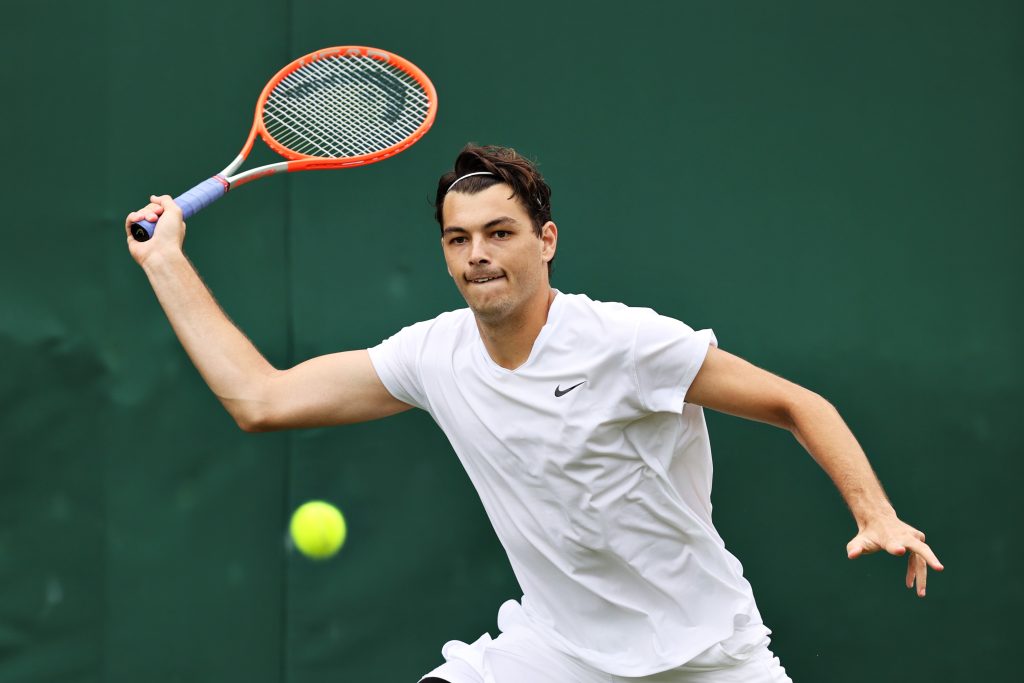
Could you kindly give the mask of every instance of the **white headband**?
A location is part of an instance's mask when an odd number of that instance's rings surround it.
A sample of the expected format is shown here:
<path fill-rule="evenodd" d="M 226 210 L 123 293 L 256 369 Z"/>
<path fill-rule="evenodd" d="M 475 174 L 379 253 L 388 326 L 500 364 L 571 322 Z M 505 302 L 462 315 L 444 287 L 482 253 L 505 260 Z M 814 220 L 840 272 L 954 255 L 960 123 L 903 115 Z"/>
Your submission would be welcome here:
<path fill-rule="evenodd" d="M 495 174 L 491 172 L 483 171 L 478 172 L 474 172 L 466 174 L 456 179 L 449 187 L 446 191 L 446 195 L 453 187 L 462 180 L 468 177 L 472 176 L 483 175 L 487 175 L 494 176 Z"/>

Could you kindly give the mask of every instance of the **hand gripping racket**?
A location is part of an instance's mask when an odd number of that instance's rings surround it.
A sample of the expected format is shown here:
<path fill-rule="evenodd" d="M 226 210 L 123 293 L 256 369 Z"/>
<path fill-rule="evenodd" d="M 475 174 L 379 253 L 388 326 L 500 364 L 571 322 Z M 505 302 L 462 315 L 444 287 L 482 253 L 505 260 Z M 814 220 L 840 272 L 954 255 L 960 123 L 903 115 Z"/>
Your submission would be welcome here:
<path fill-rule="evenodd" d="M 399 56 L 380 49 L 356 46 L 342 46 L 319 50 L 295 60 L 275 74 L 263 89 L 256 106 L 254 122 L 241 152 L 224 170 L 175 198 L 186 220 L 220 198 L 231 189 L 253 180 L 281 172 L 349 167 L 369 164 L 393 156 L 415 143 L 431 126 L 436 115 L 437 98 L 434 86 L 419 68 Z M 257 133 L 271 149 L 287 159 L 233 175 L 251 152 Z M 137 241 L 146 241 L 152 237 L 156 224 L 144 220 L 132 224 L 131 233 Z"/>

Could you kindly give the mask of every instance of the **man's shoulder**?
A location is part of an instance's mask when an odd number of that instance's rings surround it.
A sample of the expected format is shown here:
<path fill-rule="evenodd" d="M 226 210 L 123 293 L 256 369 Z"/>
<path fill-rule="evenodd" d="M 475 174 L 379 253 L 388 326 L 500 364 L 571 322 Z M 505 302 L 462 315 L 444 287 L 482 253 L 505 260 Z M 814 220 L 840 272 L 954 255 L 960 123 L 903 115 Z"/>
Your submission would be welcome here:
<path fill-rule="evenodd" d="M 467 307 L 442 312 L 432 318 L 424 320 L 417 324 L 433 325 L 440 326 L 459 326 L 465 324 L 468 320 L 472 319 L 472 311 Z"/>
<path fill-rule="evenodd" d="M 410 324 L 400 329 L 394 336 L 410 336 L 423 338 L 432 337 L 436 339 L 455 335 L 461 330 L 465 328 L 466 324 L 472 320 L 472 312 L 467 307 L 443 312 L 432 318 Z"/>
<path fill-rule="evenodd" d="M 620 324 L 634 327 L 639 321 L 660 315 L 651 308 L 628 305 L 622 302 L 595 300 L 584 294 L 564 294 L 566 301 L 566 308 L 572 317 L 588 318 L 608 324 Z"/>
<path fill-rule="evenodd" d="M 632 348 L 639 339 L 675 339 L 693 332 L 692 328 L 680 319 L 660 313 L 649 307 L 632 306 L 624 303 L 595 300 L 583 294 L 566 295 L 564 313 L 561 317 L 565 324 L 565 338 L 571 338 L 581 345 L 609 347 L 623 345 Z"/>

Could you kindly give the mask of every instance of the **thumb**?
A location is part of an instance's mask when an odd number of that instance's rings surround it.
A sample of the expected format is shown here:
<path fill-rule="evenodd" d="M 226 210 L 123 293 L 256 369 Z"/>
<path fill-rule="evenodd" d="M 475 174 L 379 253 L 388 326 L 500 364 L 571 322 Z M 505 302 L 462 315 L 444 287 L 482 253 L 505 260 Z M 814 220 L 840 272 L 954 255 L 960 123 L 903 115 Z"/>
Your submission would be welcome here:
<path fill-rule="evenodd" d="M 847 545 L 847 554 L 849 559 L 855 559 L 866 553 L 871 552 L 868 541 L 863 534 L 857 534 Z"/>

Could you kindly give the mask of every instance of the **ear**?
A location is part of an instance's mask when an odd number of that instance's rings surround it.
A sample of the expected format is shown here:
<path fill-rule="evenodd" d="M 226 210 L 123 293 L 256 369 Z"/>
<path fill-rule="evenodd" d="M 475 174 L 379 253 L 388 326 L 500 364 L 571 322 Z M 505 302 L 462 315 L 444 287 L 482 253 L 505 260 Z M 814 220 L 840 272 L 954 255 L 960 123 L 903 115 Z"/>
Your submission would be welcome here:
<path fill-rule="evenodd" d="M 542 244 L 542 258 L 545 263 L 549 262 L 554 258 L 557 247 L 557 240 L 558 232 L 556 223 L 549 221 L 542 226 L 542 231 L 540 237 Z"/>
<path fill-rule="evenodd" d="M 446 261 L 446 271 L 450 277 L 454 277 L 451 272 L 450 267 L 447 266 L 447 261 L 445 255 L 445 238 L 443 234 L 442 234 L 439 241 L 441 246 L 442 256 Z"/>

